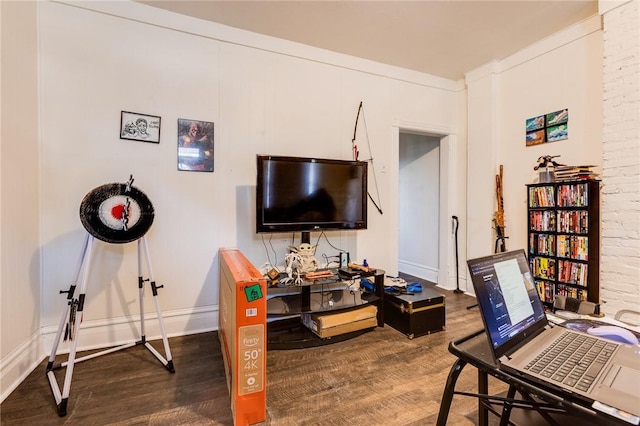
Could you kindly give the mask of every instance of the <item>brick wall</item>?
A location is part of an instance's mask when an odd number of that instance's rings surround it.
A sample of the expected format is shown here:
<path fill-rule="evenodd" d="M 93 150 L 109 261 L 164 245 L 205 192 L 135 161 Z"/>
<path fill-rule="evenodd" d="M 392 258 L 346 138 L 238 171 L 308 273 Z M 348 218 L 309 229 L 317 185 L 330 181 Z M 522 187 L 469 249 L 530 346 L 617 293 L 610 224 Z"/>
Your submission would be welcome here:
<path fill-rule="evenodd" d="M 611 317 L 620 309 L 640 310 L 640 21 L 639 0 L 633 0 L 603 13 L 604 43 L 603 78 L 604 82 L 603 120 L 602 217 L 601 272 L 601 291 L 602 311 Z"/>

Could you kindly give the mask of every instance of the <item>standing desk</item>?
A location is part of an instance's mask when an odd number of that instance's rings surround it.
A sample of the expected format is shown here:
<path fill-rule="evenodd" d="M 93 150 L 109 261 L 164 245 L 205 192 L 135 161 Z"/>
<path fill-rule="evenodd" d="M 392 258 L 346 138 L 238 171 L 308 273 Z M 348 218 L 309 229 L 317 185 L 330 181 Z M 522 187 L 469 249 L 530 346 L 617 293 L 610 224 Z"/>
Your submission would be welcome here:
<path fill-rule="evenodd" d="M 452 342 L 448 346 L 449 351 L 457 357 L 449 373 L 442 398 L 437 424 L 439 426 L 445 426 L 454 394 L 478 397 L 478 426 L 487 426 L 489 412 L 499 416 L 501 425 L 516 424 L 513 419 L 517 416 L 524 416 L 523 424 L 530 425 L 538 423 L 555 425 L 572 424 L 617 425 L 630 425 L 627 422 L 593 409 L 585 402 L 576 398 L 569 393 L 527 381 L 522 378 L 499 369 L 493 358 L 484 328 Z M 468 363 L 478 369 L 478 393 L 471 393 L 455 391 L 456 382 L 463 369 Z M 489 396 L 488 381 L 489 374 L 510 385 L 506 396 Z M 577 419 L 585 422 L 576 423 Z"/>

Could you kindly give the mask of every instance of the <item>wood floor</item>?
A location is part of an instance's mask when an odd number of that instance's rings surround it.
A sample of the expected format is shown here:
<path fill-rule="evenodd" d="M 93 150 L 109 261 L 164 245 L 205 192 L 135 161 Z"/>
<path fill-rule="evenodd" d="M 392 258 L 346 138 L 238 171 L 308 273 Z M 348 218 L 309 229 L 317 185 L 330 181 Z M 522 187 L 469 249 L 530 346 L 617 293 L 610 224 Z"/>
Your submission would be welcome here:
<path fill-rule="evenodd" d="M 410 339 L 388 326 L 376 329 L 350 340 L 316 348 L 268 351 L 267 359 L 267 425 L 336 425 L 435 425 L 446 379 L 455 358 L 447 351 L 448 342 L 482 327 L 477 308 L 468 309 L 476 300 L 468 296 L 438 289 L 446 298 L 446 330 L 429 335 Z M 216 332 L 170 338 L 170 344 L 176 372 L 172 375 L 142 345 L 98 357 L 76 364 L 71 387 L 67 415 L 59 418 L 45 372 L 46 360 L 0 405 L 0 421 L 1 425 L 233 425 L 220 348 Z M 477 401 L 470 397 L 454 396 L 448 425 L 477 425 Z M 468 366 L 459 377 L 457 390 L 476 392 L 476 370 Z M 490 378 L 490 392 L 502 392 L 507 386 Z M 58 379 L 62 386 L 64 370 L 58 370 Z M 163 353 L 161 341 L 157 341 L 157 349 Z"/>

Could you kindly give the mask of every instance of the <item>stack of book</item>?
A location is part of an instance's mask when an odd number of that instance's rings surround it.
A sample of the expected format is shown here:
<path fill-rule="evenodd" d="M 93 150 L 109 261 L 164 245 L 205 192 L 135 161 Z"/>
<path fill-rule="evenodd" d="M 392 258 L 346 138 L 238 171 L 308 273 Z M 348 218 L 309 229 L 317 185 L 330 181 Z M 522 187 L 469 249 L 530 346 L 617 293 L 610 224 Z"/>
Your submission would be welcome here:
<path fill-rule="evenodd" d="M 557 166 L 554 168 L 555 176 L 556 181 L 564 181 L 581 180 L 596 179 L 600 176 L 590 169 L 597 166 L 592 165 L 568 166 L 563 165 L 561 166 Z"/>

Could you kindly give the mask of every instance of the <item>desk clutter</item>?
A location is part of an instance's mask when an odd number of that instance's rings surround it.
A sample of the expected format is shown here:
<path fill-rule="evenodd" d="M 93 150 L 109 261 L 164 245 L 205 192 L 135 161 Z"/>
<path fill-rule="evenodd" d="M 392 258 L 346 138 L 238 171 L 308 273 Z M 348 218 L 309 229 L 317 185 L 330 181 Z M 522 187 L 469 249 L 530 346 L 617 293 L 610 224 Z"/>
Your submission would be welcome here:
<path fill-rule="evenodd" d="M 322 345 L 348 339 L 384 325 L 382 301 L 383 297 L 384 271 L 361 265 L 349 264 L 341 268 L 318 269 L 300 274 L 292 273 L 293 280 L 289 280 L 289 272 L 275 274 L 271 277 L 267 297 L 267 341 L 269 349 L 297 349 Z M 343 273 L 344 268 L 349 271 L 354 271 L 354 275 Z M 370 286 L 365 287 L 360 284 L 364 279 Z M 296 283 L 295 277 L 301 278 Z"/>

